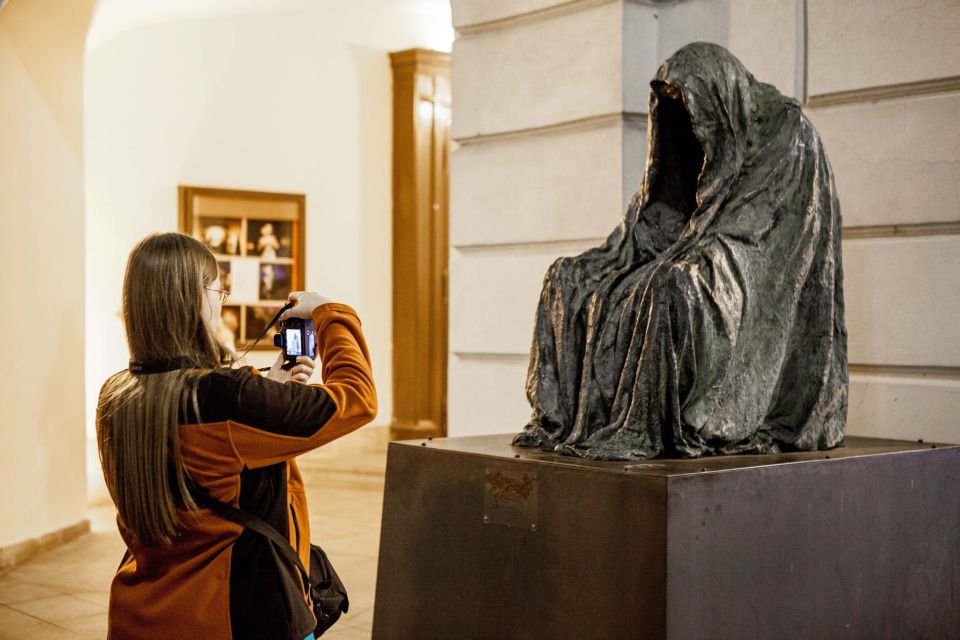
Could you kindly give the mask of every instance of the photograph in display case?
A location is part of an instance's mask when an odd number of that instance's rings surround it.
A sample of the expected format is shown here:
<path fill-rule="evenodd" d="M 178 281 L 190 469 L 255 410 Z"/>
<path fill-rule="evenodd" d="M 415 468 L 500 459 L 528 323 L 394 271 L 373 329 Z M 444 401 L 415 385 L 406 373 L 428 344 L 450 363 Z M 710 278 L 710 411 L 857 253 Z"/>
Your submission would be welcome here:
<path fill-rule="evenodd" d="M 193 236 L 209 247 L 217 259 L 222 289 L 231 292 L 221 312 L 220 336 L 240 352 L 260 335 L 268 322 L 287 300 L 290 292 L 304 289 L 304 245 L 305 195 L 187 186 L 179 186 L 180 230 Z M 273 349 L 273 336 L 265 336 L 256 349 Z"/>

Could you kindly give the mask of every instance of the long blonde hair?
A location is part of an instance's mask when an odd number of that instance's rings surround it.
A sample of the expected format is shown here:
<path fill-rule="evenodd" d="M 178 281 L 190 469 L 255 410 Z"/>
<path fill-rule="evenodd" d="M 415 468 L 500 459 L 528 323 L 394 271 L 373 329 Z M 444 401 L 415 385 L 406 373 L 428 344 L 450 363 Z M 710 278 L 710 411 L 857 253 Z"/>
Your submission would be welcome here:
<path fill-rule="evenodd" d="M 101 390 L 96 419 L 99 453 L 106 484 L 118 510 L 120 521 L 141 545 L 170 544 L 183 526 L 177 508 L 196 509 L 186 484 L 188 477 L 182 460 L 179 436 L 179 415 L 187 415 L 190 408 L 199 420 L 197 381 L 207 370 L 231 363 L 234 354 L 209 330 L 202 311 L 203 290 L 217 279 L 218 267 L 214 255 L 196 239 L 180 233 L 153 234 L 140 241 L 129 256 L 123 286 L 123 317 L 131 361 L 145 362 L 179 361 L 180 368 L 158 373 L 133 373 L 126 369 L 108 379 Z"/>

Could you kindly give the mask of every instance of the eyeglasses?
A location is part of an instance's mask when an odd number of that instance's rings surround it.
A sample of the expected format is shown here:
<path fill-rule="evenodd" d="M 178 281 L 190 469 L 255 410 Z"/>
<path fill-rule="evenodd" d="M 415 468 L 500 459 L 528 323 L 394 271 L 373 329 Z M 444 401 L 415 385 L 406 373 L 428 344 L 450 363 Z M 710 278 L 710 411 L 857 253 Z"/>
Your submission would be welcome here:
<path fill-rule="evenodd" d="M 226 290 L 222 290 L 216 289 L 209 287 L 203 287 L 207 290 L 215 292 L 219 294 L 219 300 L 220 304 L 223 304 L 229 296 L 230 292 Z"/>

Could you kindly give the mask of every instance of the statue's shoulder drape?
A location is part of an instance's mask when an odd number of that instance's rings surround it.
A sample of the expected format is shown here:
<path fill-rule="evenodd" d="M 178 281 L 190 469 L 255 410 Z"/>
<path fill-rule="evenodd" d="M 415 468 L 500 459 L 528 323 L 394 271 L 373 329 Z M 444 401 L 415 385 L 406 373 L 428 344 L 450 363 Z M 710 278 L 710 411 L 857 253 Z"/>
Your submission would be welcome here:
<path fill-rule="evenodd" d="M 847 410 L 847 354 L 843 307 L 840 210 L 831 169 L 819 137 L 795 101 L 755 79 L 734 56 L 718 45 L 694 42 L 663 63 L 651 84 L 647 168 L 643 186 L 631 202 L 624 218 L 603 245 L 578 256 L 558 259 L 547 272 L 538 308 L 527 385 L 533 417 L 514 442 L 599 459 L 630 459 L 830 448 L 842 443 Z"/>

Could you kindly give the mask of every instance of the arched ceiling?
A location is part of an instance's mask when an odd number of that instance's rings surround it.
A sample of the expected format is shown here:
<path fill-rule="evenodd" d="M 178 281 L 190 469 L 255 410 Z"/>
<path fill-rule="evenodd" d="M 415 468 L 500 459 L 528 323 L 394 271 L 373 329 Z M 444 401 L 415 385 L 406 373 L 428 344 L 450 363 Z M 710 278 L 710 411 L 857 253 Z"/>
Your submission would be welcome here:
<path fill-rule="evenodd" d="M 298 11 L 321 12 L 329 15 L 331 20 L 357 12 L 368 11 L 378 5 L 388 4 L 395 9 L 399 4 L 406 10 L 435 20 L 440 19 L 450 24 L 450 0 L 97 0 L 96 6 L 87 38 L 87 51 L 93 50 L 127 30 L 158 23 L 192 20 L 232 15 L 256 13 L 278 13 Z M 453 30 L 451 25 L 449 38 L 452 43 Z"/>

